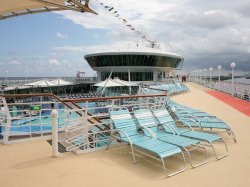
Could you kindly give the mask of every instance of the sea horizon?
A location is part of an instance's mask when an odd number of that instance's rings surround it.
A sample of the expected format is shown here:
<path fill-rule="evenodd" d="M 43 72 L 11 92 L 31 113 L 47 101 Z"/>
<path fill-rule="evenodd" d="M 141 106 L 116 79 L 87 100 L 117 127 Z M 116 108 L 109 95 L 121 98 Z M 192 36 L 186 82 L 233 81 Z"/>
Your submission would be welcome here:
<path fill-rule="evenodd" d="M 50 79 L 65 78 L 75 78 L 75 76 L 42 76 L 44 77 L 39 76 L 35 77 L 34 75 L 34 77 L 18 76 L 16 77 L 7 77 L 7 80 L 25 80 L 27 77 L 27 80 L 38 79 L 42 79 L 46 78 Z M 6 80 L 6 77 L 0 77 L 0 80 Z"/>

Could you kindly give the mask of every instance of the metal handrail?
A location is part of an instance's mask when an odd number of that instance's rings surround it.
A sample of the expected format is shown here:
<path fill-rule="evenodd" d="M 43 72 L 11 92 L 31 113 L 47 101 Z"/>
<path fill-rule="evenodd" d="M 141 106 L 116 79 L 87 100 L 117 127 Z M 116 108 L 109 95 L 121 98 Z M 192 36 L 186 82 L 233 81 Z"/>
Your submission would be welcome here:
<path fill-rule="evenodd" d="M 54 97 L 55 99 L 59 99 L 65 102 L 74 102 L 89 101 L 104 100 L 121 99 L 135 98 L 148 97 L 158 97 L 167 96 L 167 94 L 166 93 L 162 94 L 158 94 L 140 95 L 122 96 L 103 97 L 101 97 L 86 98 L 74 99 L 62 99 L 58 98 L 55 94 L 51 93 L 36 93 L 32 94 L 0 94 L 0 97 L 10 98 L 27 97 L 41 96 L 44 97 Z"/>

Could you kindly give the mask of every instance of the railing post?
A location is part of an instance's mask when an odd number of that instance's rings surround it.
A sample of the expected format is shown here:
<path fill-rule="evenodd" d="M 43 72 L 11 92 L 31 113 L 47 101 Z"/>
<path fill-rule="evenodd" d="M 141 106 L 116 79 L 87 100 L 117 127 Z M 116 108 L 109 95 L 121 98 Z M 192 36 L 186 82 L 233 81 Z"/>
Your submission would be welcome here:
<path fill-rule="evenodd" d="M 54 109 L 53 109 L 51 113 L 52 119 L 52 157 L 57 157 L 59 156 L 58 149 L 58 111 Z"/>
<path fill-rule="evenodd" d="M 10 130 L 11 122 L 12 119 L 9 111 L 8 105 L 5 98 L 1 99 L 3 100 L 4 110 L 1 111 L 3 111 L 5 115 L 7 120 L 5 126 L 5 131 L 3 135 L 3 140 L 5 144 L 9 141 Z"/>
<path fill-rule="evenodd" d="M 217 90 L 221 91 L 221 79 L 220 81 L 221 76 L 221 72 L 222 66 L 220 64 L 218 67 L 218 73 L 219 73 L 218 77 L 219 89 Z"/>
<path fill-rule="evenodd" d="M 0 117 L 0 138 L 1 140 L 3 136 L 2 135 L 2 131 L 3 133 L 2 129 L 3 123 L 4 123 Z M 5 111 L 4 107 L 2 107 L 0 113 L 1 111 L 2 115 L 5 115 Z"/>
<path fill-rule="evenodd" d="M 128 81 L 131 82 L 130 74 L 130 70 L 128 70 Z M 129 93 L 131 96 L 131 86 L 129 86 Z"/>
<path fill-rule="evenodd" d="M 230 66 L 232 69 L 232 77 L 231 90 L 231 95 L 234 96 L 234 70 L 236 66 L 236 63 L 234 62 L 233 61 L 230 65 Z"/>
<path fill-rule="evenodd" d="M 111 134 L 113 131 L 113 125 L 111 117 L 110 119 L 110 128 Z M 112 110 L 115 106 L 115 102 L 114 104 L 115 100 L 113 98 L 112 101 Z"/>
<path fill-rule="evenodd" d="M 212 72 L 213 68 L 211 67 L 209 68 L 210 72 L 210 89 L 212 89 Z"/>
<path fill-rule="evenodd" d="M 83 130 L 83 137 L 85 137 L 84 142 L 86 142 L 86 148 L 88 149 L 90 148 L 89 139 L 89 132 L 88 117 L 88 107 L 89 103 L 90 102 L 86 101 L 85 106 L 85 110 L 82 116 L 83 118 L 83 126 L 86 125 L 85 129 L 84 127 Z M 94 134 L 94 140 L 95 142 L 95 138 L 96 138 Z"/>

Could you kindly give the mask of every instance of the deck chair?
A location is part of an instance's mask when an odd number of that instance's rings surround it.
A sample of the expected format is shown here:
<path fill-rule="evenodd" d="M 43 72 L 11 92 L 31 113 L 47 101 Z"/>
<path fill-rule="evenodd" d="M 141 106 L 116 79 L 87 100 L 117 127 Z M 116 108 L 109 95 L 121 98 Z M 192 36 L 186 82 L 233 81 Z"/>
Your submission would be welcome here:
<path fill-rule="evenodd" d="M 191 126 L 190 127 L 187 123 L 185 126 L 189 128 L 179 128 L 176 126 L 176 122 L 174 121 L 172 117 L 169 113 L 165 108 L 153 107 L 152 110 L 153 115 L 155 116 L 159 123 L 169 125 L 178 135 L 186 137 L 203 141 L 204 141 L 208 144 L 204 144 L 212 148 L 215 156 L 218 160 L 223 158 L 227 156 L 228 154 L 228 150 L 227 145 L 223 138 L 217 135 L 203 132 L 194 131 Z M 217 142 L 223 142 L 225 146 L 226 153 L 220 156 L 216 154 L 215 148 L 213 144 Z M 182 124 L 186 123 L 178 120 L 177 120 L 178 121 Z"/>
<path fill-rule="evenodd" d="M 202 132 L 204 128 L 215 129 L 222 129 L 226 130 L 227 133 L 232 136 L 235 143 L 237 142 L 236 137 L 230 126 L 226 124 L 226 123 L 214 116 L 208 114 L 204 112 L 201 112 L 189 110 L 174 105 L 170 107 L 170 109 L 178 118 L 180 120 L 184 122 L 190 126 L 196 128 L 200 128 L 200 129 Z"/>
<path fill-rule="evenodd" d="M 139 130 L 131 116 L 127 108 L 114 108 L 109 110 L 110 118 L 112 119 L 114 130 L 112 133 L 112 136 L 110 136 L 109 141 L 107 148 L 108 149 L 113 137 L 118 139 L 129 144 L 132 150 L 133 162 L 136 163 L 135 155 L 134 151 L 141 153 L 157 160 L 161 162 L 165 173 L 168 177 L 172 176 L 184 171 L 186 168 L 186 163 L 184 154 L 180 148 L 174 145 L 153 138 L 151 132 L 146 130 Z M 169 173 L 166 169 L 164 159 L 175 155 L 182 155 L 183 163 L 183 168 L 177 171 Z M 116 133 L 119 136 L 115 136 Z"/>
<path fill-rule="evenodd" d="M 207 163 L 207 158 L 206 149 L 202 143 L 200 141 L 184 137 L 179 136 L 174 133 L 173 129 L 166 125 L 162 124 L 159 123 L 154 117 L 150 110 L 146 107 L 134 107 L 133 109 L 134 115 L 140 127 L 143 127 L 151 130 L 154 134 L 157 139 L 177 146 L 181 148 L 186 154 L 187 152 L 188 158 L 190 163 L 193 168 L 200 166 L 206 163 Z M 200 148 L 204 150 L 205 159 L 199 163 L 195 165 L 192 161 L 190 152 L 196 148 Z"/>
<path fill-rule="evenodd" d="M 177 109 L 180 114 L 185 115 L 185 114 L 190 115 L 195 117 L 200 118 L 201 121 L 204 117 L 206 120 L 206 121 L 215 122 L 220 122 L 224 123 L 223 121 L 217 118 L 217 117 L 202 111 L 181 105 L 173 101 L 169 100 L 168 99 L 167 106 L 170 106 L 169 110 L 170 109 L 171 111 L 171 107 Z"/>

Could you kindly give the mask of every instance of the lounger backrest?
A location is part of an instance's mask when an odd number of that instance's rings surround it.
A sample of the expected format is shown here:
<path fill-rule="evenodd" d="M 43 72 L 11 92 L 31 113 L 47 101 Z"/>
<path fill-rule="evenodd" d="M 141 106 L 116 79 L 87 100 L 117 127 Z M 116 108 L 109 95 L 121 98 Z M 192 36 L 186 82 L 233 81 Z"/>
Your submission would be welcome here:
<path fill-rule="evenodd" d="M 153 112 L 153 113 L 161 125 L 162 124 L 166 124 L 173 127 L 177 130 L 178 129 L 175 123 L 175 122 L 172 117 L 166 109 L 156 109 L 151 111 Z"/>
<path fill-rule="evenodd" d="M 113 122 L 114 128 L 115 129 L 124 131 L 128 136 L 131 136 L 137 134 L 137 127 L 128 110 L 126 109 L 122 109 L 120 110 L 116 110 L 118 111 L 112 110 L 114 111 L 109 111 L 110 116 Z M 121 133 L 121 137 L 124 137 L 123 133 L 122 135 Z"/>
<path fill-rule="evenodd" d="M 158 125 L 156 124 L 158 124 L 150 110 L 147 108 L 133 108 L 133 111 L 136 118 L 140 126 L 149 127 L 154 127 Z"/>

